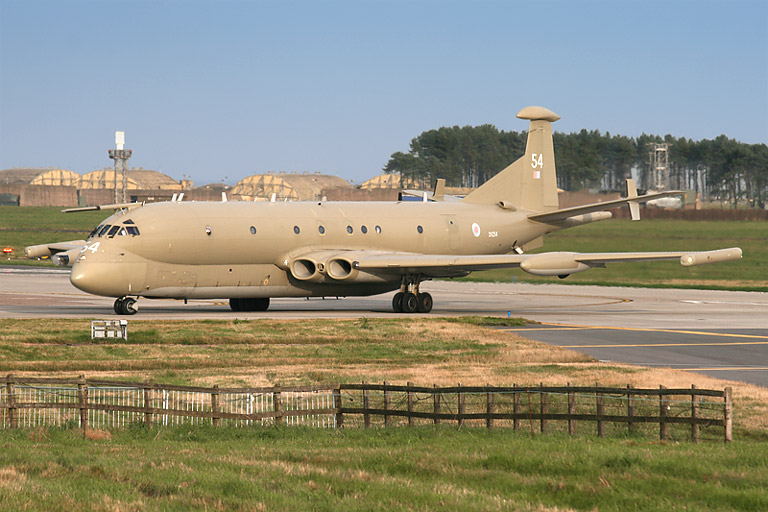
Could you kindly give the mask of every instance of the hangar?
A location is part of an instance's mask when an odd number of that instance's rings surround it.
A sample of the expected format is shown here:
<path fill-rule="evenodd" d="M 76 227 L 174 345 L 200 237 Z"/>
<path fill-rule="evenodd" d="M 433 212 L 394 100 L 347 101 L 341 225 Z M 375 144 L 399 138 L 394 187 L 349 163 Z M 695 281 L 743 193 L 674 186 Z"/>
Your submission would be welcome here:
<path fill-rule="evenodd" d="M 308 201 L 321 200 L 326 194 L 326 190 L 352 188 L 351 184 L 340 177 L 316 173 L 267 173 L 249 176 L 238 182 L 232 190 L 232 194 L 241 196 L 245 200 L 270 200 L 274 193 L 276 201 Z"/>

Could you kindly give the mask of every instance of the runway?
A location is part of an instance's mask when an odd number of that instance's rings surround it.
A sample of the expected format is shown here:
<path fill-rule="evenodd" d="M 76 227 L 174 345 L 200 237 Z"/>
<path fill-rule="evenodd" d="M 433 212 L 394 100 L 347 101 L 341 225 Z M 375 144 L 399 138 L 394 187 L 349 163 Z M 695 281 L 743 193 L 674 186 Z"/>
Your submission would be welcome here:
<path fill-rule="evenodd" d="M 528 338 L 578 350 L 598 359 L 653 366 L 665 366 L 699 372 L 721 378 L 744 381 L 768 387 L 768 293 L 575 286 L 553 284 L 481 283 L 438 281 L 422 283 L 422 289 L 433 294 L 435 304 L 431 316 L 481 315 L 522 317 L 542 323 L 513 331 Z M 112 306 L 114 299 L 87 295 L 70 285 L 68 269 L 0 266 L 0 318 L 115 318 Z M 213 318 L 337 318 L 392 317 L 391 293 L 371 297 L 338 299 L 274 299 L 267 313 L 232 313 L 226 301 L 202 300 L 188 301 L 140 299 L 140 312 L 129 320 Z M 397 314 L 405 318 L 413 315 Z"/>

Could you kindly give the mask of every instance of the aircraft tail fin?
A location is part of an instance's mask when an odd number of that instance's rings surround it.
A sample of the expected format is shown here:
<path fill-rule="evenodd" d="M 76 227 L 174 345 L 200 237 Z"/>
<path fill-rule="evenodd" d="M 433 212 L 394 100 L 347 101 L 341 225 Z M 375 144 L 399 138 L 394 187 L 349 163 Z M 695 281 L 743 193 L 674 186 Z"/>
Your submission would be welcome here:
<path fill-rule="evenodd" d="M 546 108 L 533 106 L 524 108 L 517 114 L 518 118 L 530 120 L 526 149 L 525 154 L 467 196 L 463 200 L 471 203 L 488 204 L 495 204 L 503 201 L 512 205 L 517 209 L 539 212 L 555 211 L 559 206 L 551 123 L 558 120 L 559 116 Z"/>

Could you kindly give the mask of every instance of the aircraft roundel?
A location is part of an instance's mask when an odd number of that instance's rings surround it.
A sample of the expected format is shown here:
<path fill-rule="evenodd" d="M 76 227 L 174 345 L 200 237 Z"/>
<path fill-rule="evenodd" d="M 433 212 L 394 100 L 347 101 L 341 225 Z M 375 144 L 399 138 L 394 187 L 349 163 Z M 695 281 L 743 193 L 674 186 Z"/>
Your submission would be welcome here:
<path fill-rule="evenodd" d="M 478 223 L 473 223 L 472 226 L 472 232 L 475 237 L 479 237 L 481 233 L 481 231 L 480 227 Z"/>

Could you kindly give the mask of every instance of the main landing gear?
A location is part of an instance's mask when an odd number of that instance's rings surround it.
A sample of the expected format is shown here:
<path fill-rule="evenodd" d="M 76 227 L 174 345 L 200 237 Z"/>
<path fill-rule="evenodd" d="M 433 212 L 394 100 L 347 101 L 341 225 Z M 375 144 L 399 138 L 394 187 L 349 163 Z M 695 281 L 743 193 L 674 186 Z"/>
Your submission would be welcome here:
<path fill-rule="evenodd" d="M 393 311 L 399 313 L 413 313 L 417 312 L 422 313 L 428 313 L 432 310 L 433 304 L 432 296 L 428 293 L 419 291 L 420 276 L 416 275 L 407 275 L 403 277 L 400 291 L 395 294 L 392 301 Z"/>
<path fill-rule="evenodd" d="M 138 309 L 137 300 L 133 298 L 129 297 L 122 297 L 117 299 L 114 303 L 114 310 L 116 314 L 121 315 L 133 315 L 137 313 Z"/>
<path fill-rule="evenodd" d="M 270 302 L 270 298 L 266 298 L 234 298 L 230 299 L 230 307 L 233 311 L 240 312 L 266 311 L 268 309 Z"/>

